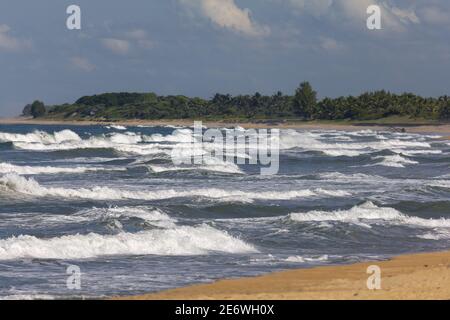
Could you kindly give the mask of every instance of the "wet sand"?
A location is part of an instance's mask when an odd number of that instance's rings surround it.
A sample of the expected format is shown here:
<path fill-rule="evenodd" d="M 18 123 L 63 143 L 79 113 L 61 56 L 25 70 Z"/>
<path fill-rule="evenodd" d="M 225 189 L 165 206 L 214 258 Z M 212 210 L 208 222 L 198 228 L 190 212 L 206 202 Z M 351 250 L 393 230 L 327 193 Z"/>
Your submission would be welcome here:
<path fill-rule="evenodd" d="M 257 277 L 223 280 L 210 284 L 195 285 L 188 287 L 164 291 L 157 293 L 137 296 L 116 298 L 114 299 L 149 300 L 207 300 L 211 299 L 230 300 L 302 300 L 307 299 L 320 300 L 335 299 L 342 300 L 355 299 L 367 300 L 386 299 L 393 300 L 416 299 L 450 299 L 450 252 L 420 254 L 399 256 L 387 261 L 362 263 L 349 265 L 320 267 L 279 272 Z M 367 267 L 375 264 L 381 268 L 381 290 L 368 290 L 367 285 L 367 279 L 371 275 L 367 273 Z"/>

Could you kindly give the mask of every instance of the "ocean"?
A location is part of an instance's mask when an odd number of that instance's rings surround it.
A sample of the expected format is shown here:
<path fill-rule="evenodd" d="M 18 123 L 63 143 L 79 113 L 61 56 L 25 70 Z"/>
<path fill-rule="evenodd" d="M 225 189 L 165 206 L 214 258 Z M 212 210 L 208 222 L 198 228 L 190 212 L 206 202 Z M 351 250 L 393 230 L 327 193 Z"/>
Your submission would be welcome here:
<path fill-rule="evenodd" d="M 398 254 L 444 250 L 450 248 L 450 142 L 434 134 L 419 134 L 364 130 L 350 132 L 330 130 L 281 130 L 279 141 L 279 171 L 274 175 L 261 175 L 260 165 L 217 160 L 201 164 L 173 164 L 173 151 L 189 154 L 192 139 L 199 139 L 191 128 L 130 126 L 0 125 L 0 299 L 100 298 L 115 295 L 131 295 L 151 292 L 224 278 L 252 276 L 280 270 L 385 259 Z M 243 156 L 236 150 L 235 159 Z M 201 147 L 207 149 L 212 140 Z"/>

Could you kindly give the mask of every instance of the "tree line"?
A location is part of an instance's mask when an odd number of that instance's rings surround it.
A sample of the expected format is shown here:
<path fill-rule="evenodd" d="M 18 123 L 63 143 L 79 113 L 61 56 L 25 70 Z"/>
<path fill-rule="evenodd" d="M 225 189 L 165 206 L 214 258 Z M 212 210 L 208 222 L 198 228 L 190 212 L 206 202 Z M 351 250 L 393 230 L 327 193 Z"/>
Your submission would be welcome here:
<path fill-rule="evenodd" d="M 213 120 L 230 119 L 248 120 L 263 119 L 333 120 L 375 120 L 393 116 L 401 116 L 418 119 L 450 120 L 450 100 L 448 96 L 442 96 L 438 98 L 425 98 L 411 93 L 395 94 L 384 90 L 364 93 L 358 96 L 347 96 L 343 97 L 318 99 L 317 93 L 308 82 L 302 82 L 293 95 L 288 95 L 278 92 L 270 96 L 257 93 L 253 95 L 242 95 L 216 94 L 210 99 L 194 98 L 178 95 L 160 96 L 154 93 L 109 93 L 82 97 L 72 104 L 45 106 L 43 102 L 37 100 L 23 109 L 23 116 L 54 118 L 66 118 L 92 120 L 147 119 L 149 120 L 170 119 L 209 119 Z"/>

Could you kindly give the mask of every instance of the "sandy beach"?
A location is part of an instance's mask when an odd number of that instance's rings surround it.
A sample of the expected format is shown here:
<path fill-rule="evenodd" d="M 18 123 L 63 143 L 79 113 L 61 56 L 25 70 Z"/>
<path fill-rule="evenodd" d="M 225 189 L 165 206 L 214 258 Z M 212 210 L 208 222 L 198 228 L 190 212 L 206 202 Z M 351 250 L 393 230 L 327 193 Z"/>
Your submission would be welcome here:
<path fill-rule="evenodd" d="M 392 300 L 421 299 L 450 299 L 450 252 L 420 254 L 399 256 L 387 261 L 368 262 L 350 265 L 319 267 L 308 269 L 292 270 L 270 274 L 258 277 L 224 280 L 210 284 L 196 285 L 188 287 L 165 291 L 158 293 L 138 296 L 115 298 L 116 299 L 149 300 L 207 300 L 211 299 L 228 300 L 301 300 L 309 299 L 318 300 L 336 299 L 340 300 L 355 299 L 359 300 L 386 299 Z M 367 268 L 372 265 L 378 265 L 381 270 L 381 290 L 368 290 L 367 285 L 367 279 L 371 275 L 367 273 Z"/>

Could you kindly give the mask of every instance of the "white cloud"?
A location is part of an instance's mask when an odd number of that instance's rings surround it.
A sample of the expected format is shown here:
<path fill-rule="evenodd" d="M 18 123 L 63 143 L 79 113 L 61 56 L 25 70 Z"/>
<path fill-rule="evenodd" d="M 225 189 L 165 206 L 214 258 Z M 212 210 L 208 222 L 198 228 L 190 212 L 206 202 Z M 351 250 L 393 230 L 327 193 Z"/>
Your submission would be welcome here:
<path fill-rule="evenodd" d="M 84 58 L 75 56 L 75 57 L 70 58 L 70 61 L 73 66 L 79 69 L 84 71 L 89 72 L 93 71 L 95 69 L 95 65 L 94 65 L 88 60 Z"/>
<path fill-rule="evenodd" d="M 205 16 L 209 18 L 212 22 L 221 27 L 249 36 L 264 36 L 270 33 L 269 27 L 260 25 L 252 19 L 249 9 L 242 9 L 237 6 L 234 0 L 179 0 L 183 3 L 193 5 Z"/>
<path fill-rule="evenodd" d="M 426 23 L 440 25 L 450 25 L 450 12 L 443 11 L 443 10 L 437 7 L 432 6 L 428 6 L 420 10 L 419 14 L 421 17 Z"/>
<path fill-rule="evenodd" d="M 367 8 L 371 5 L 377 5 L 381 8 L 383 29 L 399 31 L 404 31 L 407 25 L 420 23 L 420 20 L 416 14 L 415 10 L 411 8 L 400 8 L 391 4 L 392 1 L 380 0 L 292 0 L 287 0 L 301 13 L 317 16 L 326 16 L 334 19 L 333 23 L 337 24 L 340 20 L 346 23 L 358 23 L 364 27 L 367 16 Z"/>
<path fill-rule="evenodd" d="M 17 39 L 13 37 L 9 34 L 10 30 L 9 26 L 2 24 L 4 25 L 0 25 L 0 51 L 19 51 L 25 49 L 27 49 L 31 47 L 31 43 L 29 41 Z"/>
<path fill-rule="evenodd" d="M 126 37 L 131 40 L 135 42 L 138 46 L 144 49 L 149 49 L 154 47 L 154 42 L 149 39 L 146 31 L 142 29 L 135 29 L 125 33 Z"/>
<path fill-rule="evenodd" d="M 333 0 L 318 0 L 314 1 L 308 0 L 289 0 L 290 2 L 298 11 L 303 12 L 307 12 L 315 16 L 319 16 L 325 14 L 329 9 L 333 3 Z"/>
<path fill-rule="evenodd" d="M 320 47 L 325 50 L 331 52 L 337 52 L 342 50 L 343 48 L 344 50 L 344 45 L 340 43 L 334 39 L 326 37 L 322 37 L 320 40 Z"/>
<path fill-rule="evenodd" d="M 420 23 L 420 19 L 417 17 L 416 12 L 412 9 L 411 8 L 403 9 L 396 7 L 392 7 L 390 10 L 393 15 L 397 17 L 400 21 L 406 24 L 411 23 L 417 24 Z"/>
<path fill-rule="evenodd" d="M 148 38 L 147 37 L 147 33 L 145 30 L 141 29 L 136 29 L 126 32 L 126 36 L 129 38 L 137 40 L 144 39 Z"/>
<path fill-rule="evenodd" d="M 128 41 L 119 39 L 111 38 L 105 38 L 101 40 L 101 42 L 103 46 L 111 51 L 116 54 L 122 55 L 126 55 L 130 50 L 130 45 Z"/>

